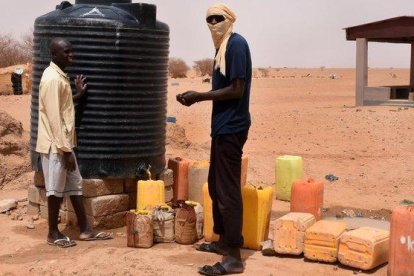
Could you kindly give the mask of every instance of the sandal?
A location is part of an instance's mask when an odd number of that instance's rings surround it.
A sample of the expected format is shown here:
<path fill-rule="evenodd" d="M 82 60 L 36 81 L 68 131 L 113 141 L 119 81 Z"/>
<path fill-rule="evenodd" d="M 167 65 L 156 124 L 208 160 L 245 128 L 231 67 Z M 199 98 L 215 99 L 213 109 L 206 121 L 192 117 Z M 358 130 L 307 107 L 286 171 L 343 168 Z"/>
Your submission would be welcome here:
<path fill-rule="evenodd" d="M 219 243 L 217 242 L 213 242 L 209 243 L 202 243 L 194 247 L 198 251 L 211 253 L 215 253 L 221 255 L 227 255 L 227 253 L 225 249 L 220 248 Z"/>
<path fill-rule="evenodd" d="M 88 236 L 84 238 L 82 238 L 82 234 L 81 233 L 80 240 L 85 241 L 105 240 L 106 240 L 114 238 L 113 237 L 112 233 L 104 232 L 96 232 L 98 233 L 93 233 Z"/>
<path fill-rule="evenodd" d="M 230 270 L 226 270 L 226 268 L 220 263 L 218 262 L 212 266 L 208 265 L 206 265 L 200 268 L 198 272 L 203 275 L 213 276 L 216 275 L 221 275 L 236 274 L 243 273 L 244 270 L 243 267 L 235 267 Z"/>
<path fill-rule="evenodd" d="M 63 238 L 57 239 L 53 241 L 48 241 L 48 244 L 54 246 L 56 246 L 62 248 L 66 248 L 71 247 L 76 245 L 76 242 L 72 240 L 71 241 L 69 237 L 67 237 Z"/>

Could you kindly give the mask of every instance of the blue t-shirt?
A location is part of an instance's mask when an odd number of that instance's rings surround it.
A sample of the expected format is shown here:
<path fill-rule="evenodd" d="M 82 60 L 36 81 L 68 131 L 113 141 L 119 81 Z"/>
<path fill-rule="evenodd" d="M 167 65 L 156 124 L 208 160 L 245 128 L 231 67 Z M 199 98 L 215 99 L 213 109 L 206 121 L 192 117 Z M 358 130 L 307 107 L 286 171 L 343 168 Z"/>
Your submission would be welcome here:
<path fill-rule="evenodd" d="M 243 95 L 241 98 L 221 101 L 213 101 L 213 105 L 211 127 L 212 128 L 211 135 L 213 137 L 220 134 L 231 134 L 241 132 L 249 129 L 251 122 L 249 110 L 249 103 L 251 83 L 252 69 L 251 59 L 249 47 L 246 40 L 239 34 L 233 33 L 230 37 L 228 41 L 225 58 L 226 66 L 226 77 L 221 74 L 219 69 L 215 70 L 213 68 L 212 83 L 212 90 L 220 89 L 231 85 L 232 81 L 236 79 L 243 79 L 245 83 L 244 88 Z"/>

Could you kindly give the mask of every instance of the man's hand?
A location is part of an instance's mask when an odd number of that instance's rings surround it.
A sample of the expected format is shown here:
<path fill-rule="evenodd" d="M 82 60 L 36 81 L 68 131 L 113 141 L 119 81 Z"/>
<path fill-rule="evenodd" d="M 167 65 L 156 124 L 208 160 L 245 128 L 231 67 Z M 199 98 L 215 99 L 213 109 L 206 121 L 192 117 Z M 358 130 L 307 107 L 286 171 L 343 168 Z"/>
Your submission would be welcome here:
<path fill-rule="evenodd" d="M 77 75 L 75 81 L 76 89 L 77 93 L 76 93 L 79 97 L 79 98 L 83 96 L 86 90 L 87 86 L 86 82 L 85 84 L 86 78 L 84 75 Z"/>
<path fill-rule="evenodd" d="M 177 101 L 186 106 L 190 106 L 195 103 L 199 101 L 200 101 L 200 97 L 201 93 L 194 91 L 188 91 L 181 94 L 178 94 L 176 97 Z"/>
<path fill-rule="evenodd" d="M 63 157 L 63 164 L 65 169 L 72 172 L 73 171 L 75 170 L 76 166 L 75 160 L 73 156 L 72 152 L 64 152 Z"/>

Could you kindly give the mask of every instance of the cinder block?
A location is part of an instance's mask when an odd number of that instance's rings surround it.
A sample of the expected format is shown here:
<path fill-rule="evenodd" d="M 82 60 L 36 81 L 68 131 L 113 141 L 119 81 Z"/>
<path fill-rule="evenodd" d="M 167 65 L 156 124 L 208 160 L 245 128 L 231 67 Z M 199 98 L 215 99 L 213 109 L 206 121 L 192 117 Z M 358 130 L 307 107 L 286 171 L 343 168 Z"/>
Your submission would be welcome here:
<path fill-rule="evenodd" d="M 40 210 L 40 214 L 41 218 L 48 219 L 48 208 L 47 206 L 39 205 Z"/>
<path fill-rule="evenodd" d="M 40 213 L 40 217 L 44 219 L 48 219 L 48 206 L 39 205 Z M 59 216 L 61 220 L 61 222 L 65 220 L 66 218 L 66 211 L 64 211 L 60 209 L 59 212 Z"/>
<path fill-rule="evenodd" d="M 34 203 L 41 204 L 39 205 L 47 206 L 47 203 L 46 190 L 43 188 L 36 187 L 35 185 L 30 185 L 28 189 L 28 201 Z"/>
<path fill-rule="evenodd" d="M 106 229 L 110 229 L 122 227 L 126 225 L 126 211 L 122 211 L 114 214 L 103 216 L 96 217 L 88 215 L 87 216 L 87 220 L 89 224 L 93 227 Z M 77 218 L 75 213 L 73 212 L 67 211 L 66 214 L 67 221 L 66 222 L 67 225 L 71 225 L 76 226 L 77 224 Z"/>
<path fill-rule="evenodd" d="M 34 172 L 33 181 L 34 185 L 38 187 L 45 187 L 45 182 L 44 178 L 43 171 L 41 171 L 35 172 L 37 171 Z"/>
<path fill-rule="evenodd" d="M 172 185 L 170 186 L 166 186 L 165 189 L 165 202 L 171 202 L 173 199 L 173 187 Z"/>
<path fill-rule="evenodd" d="M 30 215 L 36 215 L 40 213 L 40 204 L 35 203 L 31 202 L 28 202 L 27 209 L 27 214 Z"/>
<path fill-rule="evenodd" d="M 124 193 L 136 193 L 137 189 L 137 180 L 135 179 L 131 179 L 127 178 L 129 179 L 124 179 Z"/>
<path fill-rule="evenodd" d="M 108 195 L 88 198 L 84 198 L 84 205 L 86 214 L 92 216 L 99 217 L 117 213 L 123 211 L 129 210 L 129 195 L 125 194 L 119 194 L 117 195 Z M 73 206 L 68 199 L 68 211 L 74 212 Z"/>
<path fill-rule="evenodd" d="M 157 179 L 157 180 L 161 180 L 164 181 L 164 185 L 167 187 L 172 186 L 174 181 L 173 171 L 170 169 L 165 168 L 161 173 L 160 173 Z"/>
<path fill-rule="evenodd" d="M 129 206 L 128 210 L 135 209 L 137 208 L 137 194 L 136 192 L 132 192 L 128 194 L 129 196 Z"/>
<path fill-rule="evenodd" d="M 83 196 L 88 198 L 89 197 L 95 197 L 113 194 L 119 194 L 123 193 L 124 187 L 123 188 L 124 180 L 122 179 L 84 179 L 83 182 Z"/>

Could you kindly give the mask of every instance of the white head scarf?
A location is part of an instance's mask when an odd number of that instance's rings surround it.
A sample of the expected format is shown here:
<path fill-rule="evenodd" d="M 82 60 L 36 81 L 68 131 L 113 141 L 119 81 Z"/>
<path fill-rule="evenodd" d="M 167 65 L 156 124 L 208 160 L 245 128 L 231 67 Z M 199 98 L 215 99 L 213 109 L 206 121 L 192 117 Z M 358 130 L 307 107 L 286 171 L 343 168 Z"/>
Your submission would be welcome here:
<path fill-rule="evenodd" d="M 215 69 L 219 68 L 222 75 L 225 76 L 226 68 L 225 60 L 225 56 L 227 44 L 231 34 L 232 34 L 233 24 L 236 20 L 236 14 L 228 7 L 224 4 L 216 4 L 210 7 L 207 11 L 206 18 L 212 15 L 220 15 L 224 16 L 225 20 L 214 25 L 207 23 L 212 35 L 213 42 L 215 47 L 218 51 L 215 57 Z"/>

